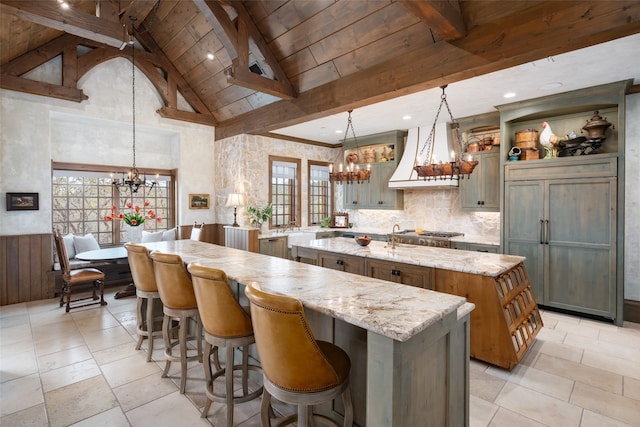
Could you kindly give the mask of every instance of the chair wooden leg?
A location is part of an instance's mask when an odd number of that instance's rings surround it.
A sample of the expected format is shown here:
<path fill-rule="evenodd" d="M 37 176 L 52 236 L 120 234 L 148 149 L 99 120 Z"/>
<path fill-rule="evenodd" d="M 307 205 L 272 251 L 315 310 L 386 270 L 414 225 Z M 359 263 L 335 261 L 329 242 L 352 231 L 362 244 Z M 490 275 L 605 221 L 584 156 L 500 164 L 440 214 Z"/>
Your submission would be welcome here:
<path fill-rule="evenodd" d="M 309 421 L 310 413 L 309 408 L 311 408 L 307 405 L 299 403 L 298 406 L 298 413 L 297 426 L 300 427 L 309 427 L 311 423 Z"/>
<path fill-rule="evenodd" d="M 137 323 L 138 339 L 134 350 L 140 350 L 144 337 L 141 333 L 143 329 L 143 315 L 142 310 L 143 302 L 143 298 L 137 296 L 136 316 L 137 314 Z"/>
<path fill-rule="evenodd" d="M 107 303 L 104 299 L 104 281 L 102 280 L 99 281 L 100 300 L 100 306 L 107 305 Z"/>
<path fill-rule="evenodd" d="M 271 396 L 265 387 L 263 390 L 261 406 L 261 426 L 266 427 L 264 426 L 271 427 L 270 417 L 273 413 L 270 402 L 271 402 Z"/>
<path fill-rule="evenodd" d="M 154 315 L 153 311 L 154 307 L 154 302 L 155 298 L 147 298 L 146 313 L 146 328 L 148 344 L 147 357 L 147 362 L 151 362 L 154 345 Z"/>
<path fill-rule="evenodd" d="M 180 390 L 180 394 L 184 394 L 186 386 L 187 360 L 187 331 L 188 327 L 187 323 L 188 319 L 187 316 L 183 316 L 180 318 L 179 335 L 180 358 L 181 366 L 181 373 Z M 201 350 L 201 343 L 199 347 Z"/>
<path fill-rule="evenodd" d="M 163 333 L 163 338 L 165 346 L 165 356 L 170 356 L 172 352 L 172 348 L 170 339 L 169 334 L 170 325 L 171 321 L 171 317 L 165 314 L 163 318 L 163 323 L 162 327 Z M 171 364 L 171 360 L 167 357 L 165 363 L 165 367 L 161 376 L 162 378 L 166 378 Z"/>
<path fill-rule="evenodd" d="M 67 286 L 66 301 L 66 312 L 69 312 L 71 307 L 70 308 L 71 296 L 72 286 L 70 282 Z"/>
<path fill-rule="evenodd" d="M 226 391 L 227 419 L 227 427 L 233 427 L 234 403 L 234 389 L 233 385 L 234 381 L 234 349 L 233 345 L 227 344 L 226 349 L 226 364 L 225 369 Z"/>
<path fill-rule="evenodd" d="M 207 390 L 211 393 L 213 393 L 213 388 L 211 366 L 211 361 L 210 359 L 213 348 L 209 342 L 205 342 L 204 355 L 204 359 L 203 361 L 205 374 L 206 386 Z M 208 395 L 200 418 L 205 418 L 208 414 L 212 401 L 212 400 Z M 217 358 L 217 350 L 215 353 L 216 360 Z"/>
<path fill-rule="evenodd" d="M 345 411 L 344 416 L 343 427 L 351 427 L 353 424 L 353 408 L 351 395 L 350 390 L 350 386 L 347 386 L 342 394 L 343 405 Z"/>

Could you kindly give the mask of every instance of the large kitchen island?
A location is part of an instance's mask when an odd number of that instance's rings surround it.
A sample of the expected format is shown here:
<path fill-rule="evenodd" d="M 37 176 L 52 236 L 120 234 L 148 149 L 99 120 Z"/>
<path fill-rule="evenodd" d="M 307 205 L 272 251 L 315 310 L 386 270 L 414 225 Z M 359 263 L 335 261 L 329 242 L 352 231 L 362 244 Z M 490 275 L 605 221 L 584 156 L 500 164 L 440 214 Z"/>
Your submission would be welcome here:
<path fill-rule="evenodd" d="M 523 257 L 490 253 L 400 244 L 394 245 L 372 240 L 368 246 L 360 246 L 351 238 L 326 238 L 292 246 L 292 255 L 298 260 L 305 259 L 322 267 L 340 270 L 464 297 L 476 306 L 470 317 L 470 353 L 471 357 L 511 370 L 524 356 L 542 326 L 542 322 L 535 298 L 525 269 Z"/>
<path fill-rule="evenodd" d="M 302 301 L 316 338 L 333 342 L 345 350 L 351 359 L 351 390 L 354 408 L 354 423 L 359 426 L 469 426 L 469 315 L 475 307 L 462 297 L 393 283 L 361 275 L 357 275 L 278 258 L 191 240 L 144 243 L 151 250 L 179 254 L 186 263 L 197 261 L 206 266 L 223 269 L 243 297 L 243 286 L 255 282 L 265 291 L 295 297 Z M 335 406 L 328 405 L 317 408 L 327 413 L 342 413 L 341 403 L 336 401 Z"/>

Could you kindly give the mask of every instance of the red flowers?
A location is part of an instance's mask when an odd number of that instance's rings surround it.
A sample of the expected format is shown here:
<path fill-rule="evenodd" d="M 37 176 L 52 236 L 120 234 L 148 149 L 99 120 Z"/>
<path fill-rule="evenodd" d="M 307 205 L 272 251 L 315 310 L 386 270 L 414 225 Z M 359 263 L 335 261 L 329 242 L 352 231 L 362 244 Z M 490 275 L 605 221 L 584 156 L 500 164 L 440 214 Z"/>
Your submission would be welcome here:
<path fill-rule="evenodd" d="M 117 213 L 117 206 L 111 206 L 111 214 L 103 217 L 104 221 L 110 221 L 117 218 L 123 220 L 127 224 L 131 226 L 138 226 L 144 223 L 146 219 L 156 219 L 159 223 L 162 219 L 156 216 L 155 212 L 151 209 L 147 210 L 143 215 L 141 212 L 142 208 L 138 205 L 134 205 L 130 202 L 126 202 L 125 205 L 127 209 L 133 209 L 133 212 L 123 213 Z M 143 206 L 147 208 L 150 204 L 149 201 L 145 201 Z"/>

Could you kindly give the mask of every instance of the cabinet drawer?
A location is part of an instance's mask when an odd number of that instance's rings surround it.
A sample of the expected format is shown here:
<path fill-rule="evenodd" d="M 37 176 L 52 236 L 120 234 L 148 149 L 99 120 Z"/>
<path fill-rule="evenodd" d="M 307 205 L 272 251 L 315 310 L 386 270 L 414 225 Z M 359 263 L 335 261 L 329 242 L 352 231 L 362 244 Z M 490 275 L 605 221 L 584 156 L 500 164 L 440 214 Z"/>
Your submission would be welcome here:
<path fill-rule="evenodd" d="M 365 270 L 364 265 L 364 261 L 362 258 L 343 255 L 339 255 L 331 253 L 319 252 L 317 261 L 319 266 L 332 269 L 356 274 L 363 275 Z"/>
<path fill-rule="evenodd" d="M 603 154 L 589 156 L 586 158 L 569 157 L 515 162 L 505 165 L 505 180 L 508 181 L 561 178 L 580 178 L 613 177 L 617 176 L 617 155 Z"/>
<path fill-rule="evenodd" d="M 366 272 L 368 276 L 375 278 L 394 282 L 416 287 L 427 289 L 433 289 L 433 282 L 434 268 L 424 267 L 378 260 L 367 260 L 366 267 Z"/>

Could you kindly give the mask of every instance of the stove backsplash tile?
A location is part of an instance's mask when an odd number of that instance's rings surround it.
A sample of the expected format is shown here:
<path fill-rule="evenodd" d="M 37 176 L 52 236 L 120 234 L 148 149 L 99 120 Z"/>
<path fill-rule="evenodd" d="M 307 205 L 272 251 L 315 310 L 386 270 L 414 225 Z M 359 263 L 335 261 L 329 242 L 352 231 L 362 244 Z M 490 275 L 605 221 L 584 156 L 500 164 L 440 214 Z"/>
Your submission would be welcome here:
<path fill-rule="evenodd" d="M 383 211 L 377 210 L 348 210 L 350 222 L 360 229 L 369 227 L 373 230 L 391 230 L 394 224 L 399 224 L 402 229 L 410 229 L 421 228 L 432 231 L 440 231 L 461 232 L 468 236 L 488 237 L 494 239 L 499 239 L 500 231 L 500 213 L 496 212 L 479 213 L 460 211 L 459 189 L 442 189 L 404 190 L 404 210 Z"/>

